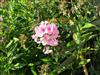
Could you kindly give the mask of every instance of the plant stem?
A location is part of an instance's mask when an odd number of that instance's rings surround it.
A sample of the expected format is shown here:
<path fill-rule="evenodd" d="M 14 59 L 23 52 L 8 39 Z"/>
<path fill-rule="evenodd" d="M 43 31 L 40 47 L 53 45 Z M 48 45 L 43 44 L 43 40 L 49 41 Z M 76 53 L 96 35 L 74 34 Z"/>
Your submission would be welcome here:
<path fill-rule="evenodd" d="M 83 70 L 85 75 L 89 75 L 88 72 L 86 65 L 81 65 L 83 66 Z M 81 52 L 80 57 L 80 59 L 83 60 L 84 58 Z"/>
<path fill-rule="evenodd" d="M 88 71 L 86 67 L 86 65 L 83 65 L 84 74 L 87 75 L 88 75 Z"/>

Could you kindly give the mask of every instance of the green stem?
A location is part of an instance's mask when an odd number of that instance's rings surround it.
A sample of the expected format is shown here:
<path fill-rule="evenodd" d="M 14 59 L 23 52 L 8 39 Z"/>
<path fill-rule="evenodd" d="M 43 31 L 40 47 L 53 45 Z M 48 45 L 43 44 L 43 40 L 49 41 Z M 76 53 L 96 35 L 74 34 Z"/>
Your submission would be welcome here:
<path fill-rule="evenodd" d="M 83 69 L 85 75 L 89 75 L 88 72 L 86 65 L 82 65 Z M 83 60 L 84 58 L 81 52 L 80 57 L 80 59 Z"/>
<path fill-rule="evenodd" d="M 88 75 L 88 71 L 86 67 L 86 65 L 83 65 L 84 74 L 87 75 Z"/>

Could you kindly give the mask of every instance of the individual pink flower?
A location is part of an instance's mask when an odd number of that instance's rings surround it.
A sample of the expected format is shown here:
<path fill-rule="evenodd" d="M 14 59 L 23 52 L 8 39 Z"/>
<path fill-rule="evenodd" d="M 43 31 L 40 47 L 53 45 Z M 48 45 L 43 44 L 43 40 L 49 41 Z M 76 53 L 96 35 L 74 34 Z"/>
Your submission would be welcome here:
<path fill-rule="evenodd" d="M 48 45 L 53 46 L 57 46 L 58 44 L 58 40 L 56 38 L 58 37 L 54 38 L 54 36 L 50 35 L 46 35 L 48 34 L 44 35 L 43 39 Z M 44 43 L 45 42 L 41 43 L 44 44 Z"/>
<path fill-rule="evenodd" d="M 35 35 L 32 35 L 32 39 L 35 39 L 33 40 L 39 44 L 41 43 L 40 39 Z"/>
<path fill-rule="evenodd" d="M 50 50 L 48 46 L 45 46 L 43 50 L 44 54 L 48 54 L 53 53 L 53 50 Z"/>
<path fill-rule="evenodd" d="M 49 45 L 52 46 L 57 46 L 58 44 L 58 40 L 54 39 L 49 39 L 48 42 Z"/>

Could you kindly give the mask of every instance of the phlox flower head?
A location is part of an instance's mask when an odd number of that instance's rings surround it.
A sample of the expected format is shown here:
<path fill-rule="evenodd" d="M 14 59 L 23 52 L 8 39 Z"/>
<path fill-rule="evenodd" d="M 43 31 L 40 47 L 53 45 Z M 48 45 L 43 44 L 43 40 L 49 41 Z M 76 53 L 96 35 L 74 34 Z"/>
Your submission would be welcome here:
<path fill-rule="evenodd" d="M 42 21 L 39 26 L 36 26 L 35 29 L 35 33 L 36 34 L 32 35 L 32 39 L 35 39 L 33 40 L 39 44 L 41 44 L 45 46 L 47 45 L 52 46 L 57 46 L 58 44 L 58 40 L 57 40 L 59 33 L 57 26 L 55 24 L 51 24 L 47 22 L 49 21 Z"/>

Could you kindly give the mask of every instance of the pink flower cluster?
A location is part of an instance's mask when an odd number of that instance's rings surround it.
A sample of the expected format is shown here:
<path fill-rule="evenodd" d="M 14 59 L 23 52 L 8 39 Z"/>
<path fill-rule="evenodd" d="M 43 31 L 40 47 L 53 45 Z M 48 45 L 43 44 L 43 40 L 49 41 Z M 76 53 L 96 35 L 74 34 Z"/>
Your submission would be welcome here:
<path fill-rule="evenodd" d="M 39 26 L 35 27 L 35 35 L 32 35 L 32 39 L 34 39 L 34 41 L 38 43 L 39 44 L 40 44 L 44 45 L 44 49 L 43 50 L 44 54 L 48 54 L 53 52 L 51 49 L 50 51 L 48 46 L 57 46 L 58 44 L 58 40 L 57 40 L 59 33 L 57 26 L 55 24 L 51 24 L 47 22 L 49 21 L 42 21 Z"/>
<path fill-rule="evenodd" d="M 37 34 L 33 35 L 32 34 L 32 39 L 35 39 L 33 40 L 39 44 L 41 44 L 45 46 L 47 45 L 52 46 L 57 46 L 58 44 L 58 40 L 57 39 L 59 32 L 57 26 L 54 24 L 49 24 L 48 21 L 42 21 L 39 26 L 35 27 L 35 33 Z"/>

